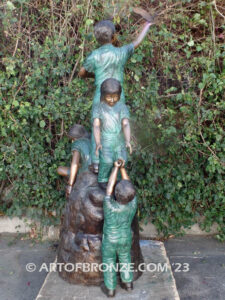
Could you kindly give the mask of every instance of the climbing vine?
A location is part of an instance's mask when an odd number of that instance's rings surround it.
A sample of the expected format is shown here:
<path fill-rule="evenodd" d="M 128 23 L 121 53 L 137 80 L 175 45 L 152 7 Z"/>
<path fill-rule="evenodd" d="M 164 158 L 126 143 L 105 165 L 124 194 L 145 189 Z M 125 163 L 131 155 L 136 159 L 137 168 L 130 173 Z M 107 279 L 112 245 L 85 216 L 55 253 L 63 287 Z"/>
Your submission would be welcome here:
<path fill-rule="evenodd" d="M 133 6 L 140 6 L 158 14 L 157 24 L 151 27 L 149 35 L 127 64 L 125 81 L 126 101 L 132 113 L 132 122 L 134 153 L 129 162 L 129 172 L 138 192 L 140 218 L 154 223 L 159 231 L 166 236 L 182 233 L 182 230 L 199 221 L 203 230 L 209 231 L 215 221 L 218 225 L 218 239 L 225 240 L 224 153 L 224 111 L 225 69 L 224 28 L 225 10 L 222 1 L 171 1 L 132 1 Z M 81 123 L 90 130 L 90 112 L 94 88 L 94 81 L 78 79 L 77 73 L 86 55 L 97 46 L 93 33 L 93 24 L 100 19 L 112 16 L 117 27 L 117 46 L 130 42 L 140 28 L 142 21 L 131 13 L 131 1 L 104 2 L 97 0 L 82 1 L 62 0 L 13 0 L 0 3 L 0 112 L 0 137 L 1 141 L 0 168 L 1 212 L 6 215 L 25 216 L 40 220 L 44 225 L 58 224 L 65 202 L 64 192 L 65 182 L 55 173 L 58 165 L 68 165 L 70 160 L 70 143 L 65 134 L 73 123 Z"/>

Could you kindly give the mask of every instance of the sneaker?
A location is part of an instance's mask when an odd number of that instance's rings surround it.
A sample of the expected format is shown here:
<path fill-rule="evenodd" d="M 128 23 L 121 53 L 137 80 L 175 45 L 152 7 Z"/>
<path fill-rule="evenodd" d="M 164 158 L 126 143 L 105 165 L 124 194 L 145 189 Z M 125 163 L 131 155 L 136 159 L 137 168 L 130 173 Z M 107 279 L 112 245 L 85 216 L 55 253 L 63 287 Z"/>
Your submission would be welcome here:
<path fill-rule="evenodd" d="M 133 289 L 133 282 L 122 282 L 122 280 L 120 284 L 121 288 L 122 288 L 128 291 L 134 290 Z"/>

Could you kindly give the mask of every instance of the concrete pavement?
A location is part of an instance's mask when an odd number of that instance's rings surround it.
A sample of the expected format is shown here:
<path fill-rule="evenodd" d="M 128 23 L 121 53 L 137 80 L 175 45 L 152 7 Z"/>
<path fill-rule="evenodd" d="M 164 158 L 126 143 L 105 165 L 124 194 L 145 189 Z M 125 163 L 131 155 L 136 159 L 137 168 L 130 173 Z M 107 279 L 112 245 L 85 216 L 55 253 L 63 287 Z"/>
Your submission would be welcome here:
<path fill-rule="evenodd" d="M 181 300 L 225 300 L 225 243 L 218 242 L 214 237 L 206 236 L 183 236 L 185 237 L 174 238 L 164 242 L 164 246 L 171 264 L 178 292 Z M 20 240 L 24 235 L 0 233 L 0 300 L 34 300 L 37 296 L 43 284 L 47 274 L 45 270 L 38 271 L 43 263 L 49 264 L 54 261 L 56 254 L 56 249 L 57 243 L 52 241 L 38 242 L 33 242 L 29 239 Z M 37 268 L 36 272 L 30 272 L 26 271 L 26 264 L 34 262 Z M 140 296 L 137 299 L 147 299 Z M 155 284 L 160 283 L 156 279 Z M 167 297 L 165 295 L 165 299 L 172 299 Z M 158 288 L 162 290 L 162 285 Z M 82 296 L 82 289 L 80 295 Z M 142 279 L 140 278 L 140 284 Z"/>
<path fill-rule="evenodd" d="M 173 271 L 177 287 L 181 300 L 225 300 L 225 243 L 221 243 L 212 236 L 187 236 L 171 239 L 164 243 Z"/>
<path fill-rule="evenodd" d="M 34 263 L 39 268 L 43 262 L 49 263 L 53 261 L 56 255 L 56 249 L 53 244 L 46 241 L 43 243 L 36 243 L 31 240 L 20 240 L 25 237 L 24 235 L 8 234 L 0 234 L 0 300 L 31 300 L 35 298 L 39 291 L 47 274 L 46 272 L 30 272 L 26 271 L 26 265 L 29 263 Z"/>

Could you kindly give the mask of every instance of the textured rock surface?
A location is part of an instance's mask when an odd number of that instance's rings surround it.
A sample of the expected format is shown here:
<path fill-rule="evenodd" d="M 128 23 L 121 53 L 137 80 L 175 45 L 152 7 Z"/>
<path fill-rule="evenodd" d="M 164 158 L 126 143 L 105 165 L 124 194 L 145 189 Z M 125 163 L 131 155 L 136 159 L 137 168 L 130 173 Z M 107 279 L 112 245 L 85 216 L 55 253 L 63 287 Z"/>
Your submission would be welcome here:
<path fill-rule="evenodd" d="M 101 264 L 101 244 L 103 224 L 103 211 L 102 206 L 105 193 L 98 185 L 97 180 L 97 176 L 88 171 L 79 175 L 75 185 L 66 205 L 63 217 L 60 233 L 60 241 L 58 251 L 58 256 L 57 261 L 64 264 L 69 263 L 75 264 L 80 263 L 87 263 L 92 264 L 94 263 Z M 80 269 L 76 271 L 70 272 L 62 268 L 59 273 L 62 278 L 71 283 L 81 283 L 89 285 L 99 285 L 103 279 L 102 272 L 93 270 L 89 272 L 84 272 Z M 137 218 L 135 217 L 132 224 L 133 240 L 131 253 L 132 259 L 136 270 L 136 266 L 143 261 L 141 250 L 139 244 L 139 230 Z M 139 272 L 134 272 L 134 279 L 136 279 L 142 274 Z"/>

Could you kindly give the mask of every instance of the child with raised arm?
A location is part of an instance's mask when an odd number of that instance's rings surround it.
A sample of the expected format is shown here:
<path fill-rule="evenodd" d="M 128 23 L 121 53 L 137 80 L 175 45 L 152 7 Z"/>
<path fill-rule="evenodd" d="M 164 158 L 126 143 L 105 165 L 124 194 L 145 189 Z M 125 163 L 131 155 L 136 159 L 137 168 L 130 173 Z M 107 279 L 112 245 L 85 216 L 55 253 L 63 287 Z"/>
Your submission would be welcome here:
<path fill-rule="evenodd" d="M 94 28 L 94 31 L 96 39 L 101 46 L 93 51 L 91 53 L 86 59 L 79 73 L 80 77 L 90 77 L 93 72 L 95 77 L 95 82 L 96 88 L 93 103 L 93 105 L 100 103 L 100 87 L 103 81 L 108 78 L 114 78 L 120 81 L 122 88 L 121 99 L 123 102 L 125 101 L 123 89 L 123 82 L 124 68 L 127 61 L 132 55 L 134 51 L 134 49 L 138 47 L 146 35 L 151 25 L 150 21 L 145 23 L 141 32 L 134 41 L 129 44 L 125 45 L 121 47 L 116 47 L 112 44 L 114 37 L 115 31 L 115 27 L 113 23 L 109 20 L 104 20 L 97 23 Z"/>
<path fill-rule="evenodd" d="M 133 271 L 131 265 L 131 251 L 132 237 L 131 224 L 137 209 L 137 200 L 135 196 L 136 194 L 134 187 L 130 181 L 128 176 L 124 167 L 124 161 L 119 160 L 114 163 L 114 167 L 111 173 L 107 187 L 106 194 L 103 203 L 104 220 L 102 244 L 102 261 L 105 267 L 104 274 L 104 285 L 102 285 L 102 291 L 109 297 L 115 297 L 115 292 L 117 280 L 116 275 L 116 262 L 118 257 L 120 267 L 121 287 L 129 291 L 133 289 Z M 117 178 L 117 174 L 120 167 L 122 180 L 116 184 Z M 115 187 L 115 198 L 112 196 L 114 191 L 114 185 Z"/>
<path fill-rule="evenodd" d="M 115 26 L 110 20 L 104 20 L 97 23 L 94 27 L 94 31 L 96 39 L 101 46 L 92 52 L 86 59 L 78 75 L 83 78 L 88 77 L 95 77 L 95 84 L 96 88 L 93 101 L 92 110 L 93 114 L 94 107 L 99 104 L 100 100 L 100 89 L 102 82 L 108 78 L 113 78 L 117 79 L 120 83 L 122 88 L 121 93 L 121 102 L 125 102 L 125 99 L 123 87 L 123 82 L 124 68 L 127 61 L 130 58 L 134 51 L 134 49 L 138 47 L 146 35 L 152 23 L 146 21 L 141 32 L 134 41 L 129 44 L 125 45 L 121 47 L 114 47 L 112 44 L 114 38 L 115 30 Z M 94 170 L 98 173 L 98 168 L 97 168 L 99 160 L 97 156 L 95 156 L 95 142 L 92 134 L 92 162 L 94 165 Z"/>

